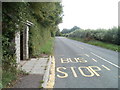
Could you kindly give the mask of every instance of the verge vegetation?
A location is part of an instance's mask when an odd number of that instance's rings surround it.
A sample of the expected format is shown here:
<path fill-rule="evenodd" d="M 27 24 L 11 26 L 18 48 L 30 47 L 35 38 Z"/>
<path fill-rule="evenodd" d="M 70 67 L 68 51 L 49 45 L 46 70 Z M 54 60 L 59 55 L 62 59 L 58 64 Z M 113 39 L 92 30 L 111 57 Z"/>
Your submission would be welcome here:
<path fill-rule="evenodd" d="M 71 39 L 79 41 L 93 45 L 98 46 L 109 49 L 116 51 L 119 51 L 120 53 L 120 48 L 119 50 L 120 47 L 120 46 L 119 46 L 115 44 L 107 43 L 100 41 L 95 40 L 87 41 L 83 39 L 77 38 L 73 38 L 69 37 L 69 39 Z"/>
<path fill-rule="evenodd" d="M 15 45 L 14 41 L 15 35 L 16 32 L 20 31 L 22 32 L 25 28 L 25 23 L 27 20 L 33 23 L 34 24 L 31 28 L 30 26 L 29 37 L 29 45 L 30 57 L 36 57 L 40 55 L 41 54 L 51 54 L 52 49 L 51 49 L 53 41 L 53 38 L 50 37 L 54 37 L 56 32 L 58 29 L 58 24 L 61 23 L 62 19 L 62 6 L 60 2 L 3 2 L 2 5 L 3 10 L 2 11 L 2 48 L 3 52 L 2 63 L 3 76 L 2 81 L 4 81 L 3 83 L 3 87 L 5 87 L 10 83 L 17 78 L 18 73 L 16 68 L 17 66 L 15 52 Z"/>
<path fill-rule="evenodd" d="M 78 29 L 71 32 L 69 33 L 65 33 L 69 31 L 67 30 L 68 31 L 63 30 L 62 33 L 62 35 L 67 37 L 71 39 L 74 39 L 75 40 L 84 42 L 90 44 L 102 47 L 116 51 L 120 51 L 119 47 L 120 48 L 119 44 L 120 46 L 120 28 L 114 27 L 110 29 L 98 29 L 94 30 L 90 29 L 82 30 L 84 29 Z"/>

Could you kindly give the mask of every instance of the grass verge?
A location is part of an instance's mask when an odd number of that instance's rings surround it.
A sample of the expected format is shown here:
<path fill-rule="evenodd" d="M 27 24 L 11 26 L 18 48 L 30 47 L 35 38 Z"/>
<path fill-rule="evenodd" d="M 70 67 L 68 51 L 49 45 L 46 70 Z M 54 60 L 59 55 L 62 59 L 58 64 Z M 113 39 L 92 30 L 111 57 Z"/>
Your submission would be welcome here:
<path fill-rule="evenodd" d="M 23 76 L 27 75 L 29 74 L 24 71 L 18 70 L 16 71 L 18 72 L 5 71 L 3 71 L 2 76 L 2 87 L 4 88 L 8 88 L 13 87 L 17 80 L 19 80 L 19 78 Z"/>
<path fill-rule="evenodd" d="M 118 45 L 108 43 L 95 40 L 86 41 L 86 40 L 79 38 L 73 38 L 69 37 L 69 39 L 80 41 L 86 43 L 93 45 L 98 46 L 112 50 L 120 52 L 120 46 Z"/>
<path fill-rule="evenodd" d="M 10 85 L 10 84 L 12 81 L 17 79 L 17 78 L 16 74 L 9 71 L 3 71 L 2 77 L 3 75 L 2 80 L 2 84 L 4 88 L 9 85 Z"/>
<path fill-rule="evenodd" d="M 54 38 L 51 37 L 46 43 L 42 46 L 40 52 L 41 50 L 41 53 L 50 55 L 51 54 L 53 53 L 53 50 Z"/>

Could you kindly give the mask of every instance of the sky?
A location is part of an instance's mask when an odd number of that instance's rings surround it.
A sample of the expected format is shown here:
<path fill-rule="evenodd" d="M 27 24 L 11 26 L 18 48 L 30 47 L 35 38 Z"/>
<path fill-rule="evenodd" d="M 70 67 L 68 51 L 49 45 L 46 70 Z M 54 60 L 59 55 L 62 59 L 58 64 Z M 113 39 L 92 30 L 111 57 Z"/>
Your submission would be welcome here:
<path fill-rule="evenodd" d="M 63 14 L 64 14 L 63 18 L 63 22 L 60 24 L 59 25 L 60 30 L 64 29 L 65 28 L 69 29 L 73 27 L 73 26 L 77 26 L 83 29 L 96 29 L 101 28 L 108 29 L 113 27 L 114 26 L 118 26 L 118 1 L 120 0 L 62 0 L 63 10 Z"/>

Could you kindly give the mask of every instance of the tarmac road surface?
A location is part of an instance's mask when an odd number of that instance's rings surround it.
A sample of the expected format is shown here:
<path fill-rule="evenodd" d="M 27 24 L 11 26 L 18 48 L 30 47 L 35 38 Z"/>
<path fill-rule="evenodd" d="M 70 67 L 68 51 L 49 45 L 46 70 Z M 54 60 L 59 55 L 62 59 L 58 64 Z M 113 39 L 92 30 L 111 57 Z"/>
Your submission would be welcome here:
<path fill-rule="evenodd" d="M 55 68 L 55 83 L 54 88 L 118 88 L 118 69 L 120 68 L 118 65 L 118 52 L 117 52 L 99 47 L 97 46 L 91 45 L 73 40 L 68 39 L 64 37 L 56 37 L 55 42 L 55 51 L 54 51 L 56 67 Z"/>

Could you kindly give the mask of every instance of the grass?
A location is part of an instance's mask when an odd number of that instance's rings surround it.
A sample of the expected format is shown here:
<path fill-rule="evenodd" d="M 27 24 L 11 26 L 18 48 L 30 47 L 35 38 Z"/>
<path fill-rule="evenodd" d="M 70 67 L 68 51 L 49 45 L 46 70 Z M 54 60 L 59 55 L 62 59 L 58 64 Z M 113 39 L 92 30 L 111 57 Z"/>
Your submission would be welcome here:
<path fill-rule="evenodd" d="M 40 82 L 40 84 L 39 88 L 43 88 L 42 85 L 44 82 L 42 79 Z"/>
<path fill-rule="evenodd" d="M 0 67 L 0 90 L 1 90 L 2 86 L 2 67 Z"/>
<path fill-rule="evenodd" d="M 9 71 L 5 72 L 4 70 L 2 76 L 3 76 L 2 79 L 2 84 L 4 88 L 12 82 L 12 81 L 17 79 L 17 78 L 16 74 Z"/>
<path fill-rule="evenodd" d="M 69 39 L 71 39 L 79 41 L 93 45 L 98 46 L 112 50 L 120 52 L 120 48 L 119 50 L 120 46 L 113 44 L 108 43 L 100 41 L 94 40 L 87 41 L 83 39 L 79 38 L 73 38 L 69 37 Z"/>
<path fill-rule="evenodd" d="M 50 55 L 51 54 L 53 53 L 53 48 L 54 38 L 50 38 L 41 48 L 41 53 Z"/>
<path fill-rule="evenodd" d="M 19 77 L 26 75 L 28 75 L 28 73 L 25 73 L 27 72 L 20 70 L 15 71 L 17 72 L 8 71 L 4 71 L 3 69 L 2 78 L 2 87 L 4 88 L 8 87 L 12 87 L 16 81 L 17 79 L 18 81 Z M 1 88 L 1 84 L 0 86 Z"/>

